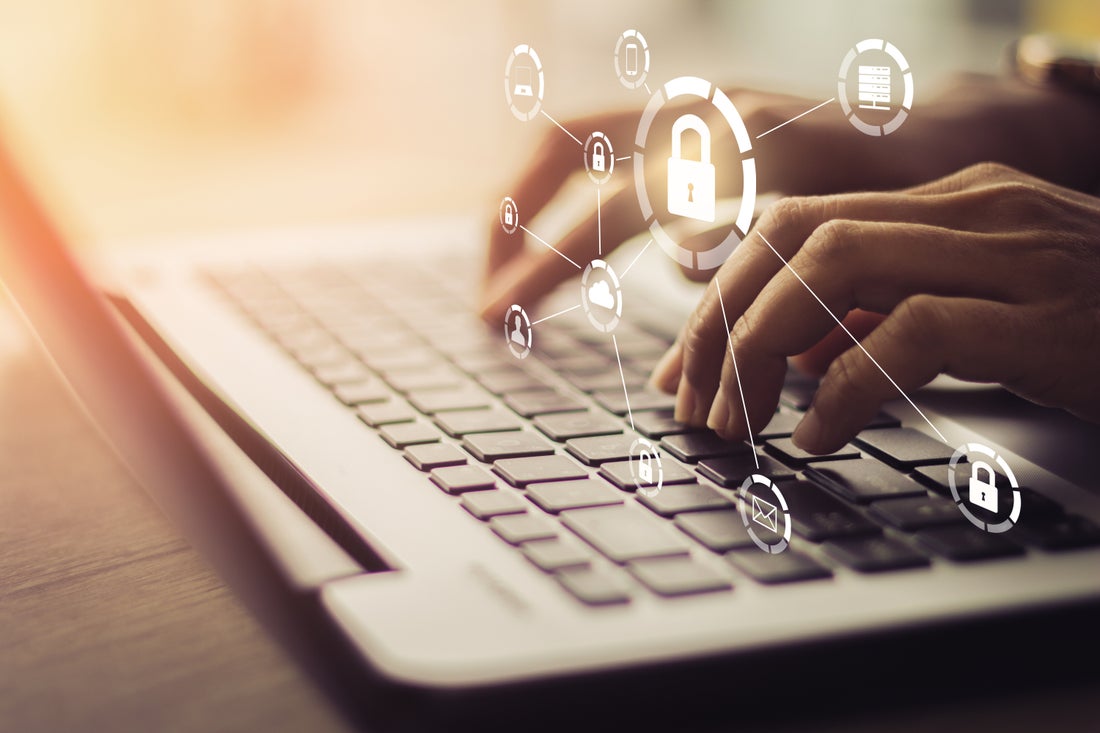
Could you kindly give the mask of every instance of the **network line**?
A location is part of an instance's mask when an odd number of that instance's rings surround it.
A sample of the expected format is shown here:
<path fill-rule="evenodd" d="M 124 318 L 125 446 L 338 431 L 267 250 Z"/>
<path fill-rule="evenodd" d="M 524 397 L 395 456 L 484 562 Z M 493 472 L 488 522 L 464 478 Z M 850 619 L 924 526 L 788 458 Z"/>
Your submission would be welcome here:
<path fill-rule="evenodd" d="M 835 97 L 829 99 L 802 113 L 756 136 L 756 139 L 759 139 L 782 127 L 803 117 L 836 100 Z"/>
<path fill-rule="evenodd" d="M 532 232 L 526 227 L 519 224 L 519 228 L 547 247 L 552 250 L 564 259 L 572 264 L 579 269 L 583 269 L 580 265 L 566 255 L 537 235 Z"/>
<path fill-rule="evenodd" d="M 541 113 L 554 124 L 571 138 L 579 145 L 583 146 L 583 143 L 575 136 L 571 133 L 546 112 L 542 109 Z"/>

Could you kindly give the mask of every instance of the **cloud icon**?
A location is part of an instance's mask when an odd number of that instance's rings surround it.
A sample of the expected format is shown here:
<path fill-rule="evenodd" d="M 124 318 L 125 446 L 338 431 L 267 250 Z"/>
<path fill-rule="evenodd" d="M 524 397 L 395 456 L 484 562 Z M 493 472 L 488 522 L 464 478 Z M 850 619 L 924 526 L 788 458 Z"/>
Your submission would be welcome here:
<path fill-rule="evenodd" d="M 615 309 L 615 297 L 611 294 L 609 284 L 603 280 L 598 280 L 590 286 L 588 292 L 588 299 L 591 304 L 610 310 Z"/>

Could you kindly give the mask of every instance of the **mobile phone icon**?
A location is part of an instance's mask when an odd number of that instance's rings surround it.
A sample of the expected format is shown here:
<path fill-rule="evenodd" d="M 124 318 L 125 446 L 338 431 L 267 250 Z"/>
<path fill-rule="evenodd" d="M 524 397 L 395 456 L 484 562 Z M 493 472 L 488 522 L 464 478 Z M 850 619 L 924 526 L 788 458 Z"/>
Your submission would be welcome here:
<path fill-rule="evenodd" d="M 637 64 L 638 58 L 638 47 L 636 43 L 630 42 L 625 47 L 626 60 L 625 69 L 626 76 L 635 76 L 638 72 L 638 68 Z"/>

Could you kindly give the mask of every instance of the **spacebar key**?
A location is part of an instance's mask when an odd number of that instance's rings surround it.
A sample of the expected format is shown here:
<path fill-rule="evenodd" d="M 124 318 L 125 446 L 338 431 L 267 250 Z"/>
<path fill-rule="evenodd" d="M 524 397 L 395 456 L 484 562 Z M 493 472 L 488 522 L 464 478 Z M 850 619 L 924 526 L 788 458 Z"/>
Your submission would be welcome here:
<path fill-rule="evenodd" d="M 570 510 L 561 513 L 562 521 L 570 529 L 610 559 L 619 563 L 640 559 L 688 554 L 688 543 L 673 529 L 658 519 L 633 507 L 621 506 L 604 507 Z"/>

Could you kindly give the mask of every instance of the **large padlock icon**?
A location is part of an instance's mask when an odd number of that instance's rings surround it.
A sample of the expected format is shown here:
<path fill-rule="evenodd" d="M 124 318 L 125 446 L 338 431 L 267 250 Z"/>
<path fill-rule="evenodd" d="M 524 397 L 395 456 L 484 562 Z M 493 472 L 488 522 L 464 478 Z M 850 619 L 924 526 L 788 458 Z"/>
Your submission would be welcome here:
<path fill-rule="evenodd" d="M 593 150 L 591 162 L 593 171 L 604 172 L 606 169 L 606 157 L 604 145 L 602 141 L 596 141 L 593 146 Z"/>
<path fill-rule="evenodd" d="M 514 221 L 514 217 L 513 208 L 511 203 L 506 203 L 504 211 L 504 222 L 506 226 L 512 226 Z"/>
<path fill-rule="evenodd" d="M 641 483 L 653 484 L 653 470 L 652 465 L 653 457 L 649 452 L 643 450 L 639 456 L 638 475 Z"/>
<path fill-rule="evenodd" d="M 991 466 L 983 461 L 977 461 L 972 464 L 969 482 L 969 502 L 992 512 L 996 512 L 998 508 L 998 490 L 996 484 L 996 476 Z"/>
<path fill-rule="evenodd" d="M 711 163 L 711 139 L 709 129 L 701 118 L 693 114 L 684 114 L 675 121 L 672 128 L 672 149 L 668 164 L 668 209 L 669 213 L 709 222 L 715 222 L 715 168 Z M 689 129 L 696 131 L 700 138 L 700 161 L 686 160 L 681 157 L 683 131 Z"/>

